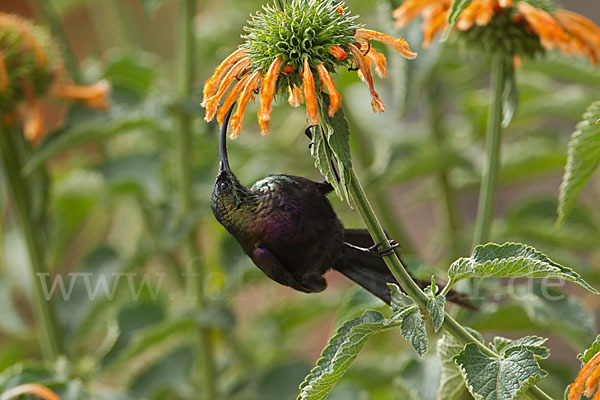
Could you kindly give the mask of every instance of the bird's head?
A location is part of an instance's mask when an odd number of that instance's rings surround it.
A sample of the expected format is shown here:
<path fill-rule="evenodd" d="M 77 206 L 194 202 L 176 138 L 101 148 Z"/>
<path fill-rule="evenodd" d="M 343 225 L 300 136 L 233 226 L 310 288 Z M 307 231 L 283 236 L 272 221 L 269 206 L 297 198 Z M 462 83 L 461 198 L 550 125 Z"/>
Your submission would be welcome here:
<path fill-rule="evenodd" d="M 211 199 L 211 207 L 216 218 L 221 224 L 228 228 L 235 222 L 236 215 L 244 203 L 248 190 L 239 182 L 231 169 L 229 164 L 226 145 L 228 124 L 235 103 L 229 110 L 223 122 L 221 127 L 219 147 L 219 168 Z"/>

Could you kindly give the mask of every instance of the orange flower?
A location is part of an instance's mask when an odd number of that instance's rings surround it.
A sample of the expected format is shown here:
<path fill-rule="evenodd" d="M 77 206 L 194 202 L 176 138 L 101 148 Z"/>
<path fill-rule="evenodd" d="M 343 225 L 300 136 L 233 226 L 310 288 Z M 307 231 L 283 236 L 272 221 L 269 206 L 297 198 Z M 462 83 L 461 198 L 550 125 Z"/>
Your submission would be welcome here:
<path fill-rule="evenodd" d="M 316 0 L 311 2 L 290 3 L 284 10 L 267 6 L 262 13 L 257 15 L 249 23 L 257 28 L 248 28 L 247 42 L 226 58 L 216 69 L 212 77 L 205 82 L 204 97 L 201 104 L 206 110 L 205 119 L 208 123 L 217 115 L 218 123 L 222 122 L 222 118 L 233 103 L 237 101 L 237 109 L 232 119 L 232 138 L 239 135 L 245 108 L 260 85 L 260 106 L 257 117 L 263 135 L 269 134 L 273 100 L 276 93 L 287 92 L 289 104 L 297 108 L 303 100 L 306 104 L 308 122 L 313 126 L 320 122 L 318 97 L 323 89 L 327 92 L 330 100 L 328 114 L 333 117 L 341 105 L 341 98 L 330 74 L 338 67 L 358 67 L 359 74 L 367 84 L 372 97 L 372 107 L 375 112 L 383 112 L 386 108 L 374 88 L 371 65 L 379 77 L 387 77 L 385 56 L 371 47 L 371 41 L 378 41 L 389 46 L 410 60 L 418 55 L 411 51 L 405 39 L 397 39 L 383 33 L 362 28 L 353 22 L 355 18 L 349 15 L 344 7 L 337 4 L 330 9 L 326 0 Z M 296 32 L 297 15 L 306 13 L 305 21 L 319 21 L 330 26 L 315 23 Z M 229 91 L 222 103 L 221 98 Z"/>
<path fill-rule="evenodd" d="M 64 68 L 61 57 L 48 34 L 43 28 L 35 26 L 25 19 L 15 15 L 0 12 L 0 37 L 5 38 L 0 44 L 0 121 L 6 125 L 19 117 L 22 121 L 25 137 L 32 142 L 37 142 L 42 138 L 45 130 L 43 113 L 38 99 L 50 93 L 57 97 L 72 100 L 82 101 L 88 106 L 105 110 L 109 108 L 108 95 L 110 88 L 105 80 L 90 86 L 79 86 L 64 80 Z"/>
<path fill-rule="evenodd" d="M 597 391 L 598 382 L 600 379 L 600 352 L 594 355 L 581 369 L 573 384 L 569 387 L 568 398 L 570 400 L 579 400 L 582 394 L 589 398 L 595 393 L 595 394 L 592 400 L 600 400 L 600 391 Z"/>
<path fill-rule="evenodd" d="M 521 37 L 525 38 L 534 34 L 543 48 L 549 50 L 557 48 L 567 55 L 573 54 L 588 58 L 595 66 L 600 58 L 600 28 L 587 18 L 567 10 L 559 10 L 551 12 L 538 8 L 523 0 L 473 0 L 462 12 L 459 16 L 456 25 L 456 29 L 465 32 L 475 27 L 485 27 L 490 25 L 495 18 L 503 18 L 504 29 L 508 23 L 523 31 Z M 408 0 L 392 12 L 398 26 L 403 27 L 420 14 L 423 18 L 423 46 L 428 47 L 437 33 L 441 32 L 446 28 L 448 15 L 452 0 Z M 516 56 L 521 46 L 513 46 L 510 50 Z M 489 47 L 493 50 L 499 47 L 492 43 Z M 496 37 L 507 38 L 501 32 Z"/>
<path fill-rule="evenodd" d="M 28 394 L 33 395 L 42 400 L 60 400 L 59 396 L 57 395 L 51 390 L 44 386 L 37 384 L 25 384 L 13 388 L 6 391 L 0 395 L 0 400 L 10 400 L 15 399 L 23 395 Z"/>

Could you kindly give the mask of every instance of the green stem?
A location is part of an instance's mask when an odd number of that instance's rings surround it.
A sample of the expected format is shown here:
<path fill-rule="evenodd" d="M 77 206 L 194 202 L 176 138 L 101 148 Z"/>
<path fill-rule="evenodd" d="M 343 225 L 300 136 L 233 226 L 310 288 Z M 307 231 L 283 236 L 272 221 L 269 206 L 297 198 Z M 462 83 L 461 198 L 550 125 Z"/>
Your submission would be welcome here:
<path fill-rule="evenodd" d="M 47 269 L 45 265 L 43 249 L 38 235 L 39 229 L 32 221 L 31 199 L 25 178 L 21 174 L 23 164 L 13 138 L 14 133 L 0 124 L 0 152 L 8 184 L 13 200 L 13 204 L 19 217 L 21 230 L 25 240 L 29 258 L 32 283 L 34 291 L 33 298 L 35 315 L 39 328 L 39 336 L 42 353 L 47 360 L 54 361 L 60 354 L 64 354 L 59 327 L 51 301 L 47 299 L 44 293 L 44 287 L 49 288 Z"/>
<path fill-rule="evenodd" d="M 177 93 L 180 99 L 188 99 L 192 94 L 194 78 L 194 54 L 195 50 L 193 28 L 193 20 L 196 8 L 196 0 L 180 0 L 179 5 L 178 37 L 177 44 Z M 181 113 L 176 116 L 176 129 L 179 133 L 178 149 L 179 177 L 180 192 L 182 199 L 182 210 L 184 215 L 188 215 L 194 211 L 192 168 L 192 120 L 190 115 L 186 113 Z M 215 367 L 210 340 L 210 330 L 206 328 L 199 328 L 199 346 L 198 350 L 200 373 L 202 380 L 202 384 L 206 397 L 210 399 L 216 398 L 215 374 Z M 204 285 L 204 274 L 196 239 L 196 231 L 192 230 L 186 240 L 186 246 L 192 269 L 193 277 L 187 277 L 195 280 L 193 287 L 196 291 L 197 306 L 201 308 L 206 304 L 203 291 Z"/>
<path fill-rule="evenodd" d="M 438 181 L 441 188 L 444 205 L 444 212 L 446 217 L 447 233 L 450 238 L 451 250 L 451 258 L 454 259 L 460 254 L 460 226 L 456 204 L 455 190 L 452 186 L 449 178 L 448 169 L 444 166 L 438 170 Z M 440 157 L 444 154 L 446 146 L 446 141 L 441 122 L 442 118 L 442 111 L 438 100 L 439 92 L 433 85 L 429 85 L 427 95 L 429 110 L 429 116 L 432 139 Z"/>
<path fill-rule="evenodd" d="M 369 231 L 375 243 L 388 240 L 379 222 L 353 169 L 351 171 L 351 181 L 349 187 L 350 192 L 367 228 Z M 426 309 L 429 297 L 417 286 L 394 251 L 389 256 L 385 256 L 384 259 L 389 269 L 400 284 L 402 288 L 421 308 Z M 443 327 L 457 339 L 466 344 L 471 342 L 475 343 L 483 353 L 491 357 L 499 357 L 497 353 L 480 342 L 446 312 L 444 320 Z M 542 400 L 548 400 L 552 398 L 536 387 L 534 386 L 529 389 L 528 393 L 532 398 Z"/>
<path fill-rule="evenodd" d="M 502 111 L 502 94 L 505 68 L 504 67 L 505 60 L 503 54 L 497 54 L 493 57 L 491 76 L 492 76 L 491 99 L 487 125 L 487 141 L 486 145 L 487 153 L 487 159 L 480 190 L 478 210 L 473 241 L 473 247 L 488 242 L 491 225 L 493 217 L 494 203 L 500 166 L 500 146 Z"/>
<path fill-rule="evenodd" d="M 62 51 L 62 55 L 64 58 L 66 67 L 70 75 L 71 79 L 78 83 L 81 83 L 81 73 L 76 55 L 70 43 L 62 23 L 51 1 L 47 0 L 37 0 L 37 4 L 49 25 L 54 38 L 58 41 Z"/>

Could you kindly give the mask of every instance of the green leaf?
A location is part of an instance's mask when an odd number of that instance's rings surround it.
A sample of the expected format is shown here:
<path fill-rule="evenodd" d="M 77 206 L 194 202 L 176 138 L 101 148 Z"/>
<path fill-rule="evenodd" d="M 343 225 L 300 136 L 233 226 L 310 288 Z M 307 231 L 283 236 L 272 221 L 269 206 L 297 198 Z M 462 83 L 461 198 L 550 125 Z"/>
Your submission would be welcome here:
<path fill-rule="evenodd" d="M 374 311 L 366 311 L 362 316 L 352 319 L 341 326 L 329 341 L 316 365 L 311 371 L 300 386 L 301 391 L 297 399 L 318 400 L 325 399 L 350 366 L 369 337 L 374 333 L 399 325 L 399 321 L 386 319 L 381 313 Z"/>
<path fill-rule="evenodd" d="M 460 398 L 466 388 L 459 370 L 453 359 L 453 357 L 463 350 L 463 344 L 450 335 L 445 333 L 438 341 L 437 346 L 437 353 L 442 363 L 440 383 L 438 394 L 438 400 L 454 400 Z"/>
<path fill-rule="evenodd" d="M 396 285 L 389 285 L 392 296 L 392 304 L 393 314 L 388 320 L 380 312 L 369 310 L 364 312 L 362 316 L 353 319 L 343 324 L 330 339 L 315 367 L 310 372 L 300 386 L 301 391 L 297 398 L 315 400 L 325 399 L 350 366 L 367 340 L 371 335 L 380 331 L 401 325 L 403 335 L 416 343 L 419 349 L 423 348 L 423 339 L 425 343 L 425 352 L 427 347 L 427 338 L 423 322 L 417 306 L 408 296 L 404 295 Z M 411 322 L 404 327 L 405 318 L 410 318 Z M 420 331 L 417 319 L 420 318 Z M 423 334 L 421 338 L 416 337 Z"/>
<path fill-rule="evenodd" d="M 583 352 L 582 354 L 577 354 L 579 355 L 577 357 L 581 360 L 583 364 L 587 363 L 593 356 L 599 352 L 600 352 L 600 335 L 598 335 L 590 347 Z"/>
<path fill-rule="evenodd" d="M 402 335 L 411 345 L 417 354 L 421 357 L 428 352 L 428 340 L 424 321 L 419 309 L 418 308 L 406 315 L 402 321 L 401 330 Z"/>
<path fill-rule="evenodd" d="M 319 100 L 321 120 L 319 127 L 312 127 L 311 131 L 313 135 L 313 145 L 310 152 L 315 159 L 315 165 L 321 172 L 327 181 L 333 186 L 336 193 L 342 201 L 347 201 L 350 205 L 350 197 L 348 186 L 350 183 L 352 166 L 349 143 L 349 127 L 341 107 L 334 117 L 329 117 L 327 110 L 329 106 L 329 98 L 326 96 L 320 96 Z M 339 173 L 339 180 L 336 174 L 336 169 Z"/>
<path fill-rule="evenodd" d="M 427 306 L 427 310 L 432 319 L 434 330 L 436 332 L 440 329 L 443 323 L 445 316 L 445 309 L 446 299 L 444 295 L 439 295 L 429 299 Z"/>
<path fill-rule="evenodd" d="M 476 400 L 510 400 L 519 398 L 526 390 L 540 381 L 546 376 L 546 372 L 541 369 L 537 363 L 535 354 L 525 348 L 518 349 L 506 356 L 492 357 L 483 353 L 475 343 L 468 343 L 460 353 L 453 357 L 470 392 Z"/>
<path fill-rule="evenodd" d="M 449 268 L 448 275 L 452 284 L 460 280 L 473 277 L 519 277 L 564 279 L 579 284 L 592 293 L 599 294 L 596 290 L 580 278 L 579 274 L 571 269 L 556 263 L 543 254 L 531 247 L 520 243 L 507 243 L 500 245 L 492 243 L 475 247 L 471 257 L 458 259 Z"/>
<path fill-rule="evenodd" d="M 600 126 L 596 123 L 600 116 L 600 100 L 592 104 L 583 115 L 583 119 L 577 124 L 575 132 L 573 132 L 568 148 L 568 157 L 562 183 L 560 187 L 557 224 L 561 224 L 574 205 L 576 201 L 600 163 Z"/>
<path fill-rule="evenodd" d="M 503 114 L 502 127 L 506 128 L 512 121 L 517 111 L 519 104 L 519 92 L 512 59 L 511 57 L 505 64 L 505 74 L 504 72 L 505 79 L 503 83 L 502 100 L 502 110 Z"/>
<path fill-rule="evenodd" d="M 494 349 L 503 356 L 508 356 L 514 352 L 523 349 L 523 348 L 533 353 L 538 358 L 545 359 L 550 356 L 549 350 L 543 345 L 548 339 L 535 336 L 528 336 L 514 340 L 502 337 L 495 337 L 490 345 L 490 347 Z"/>
<path fill-rule="evenodd" d="M 444 42 L 448 39 L 449 35 L 454 28 L 454 27 L 457 22 L 460 15 L 466 7 L 468 7 L 472 0 L 453 0 L 448 15 L 447 22 L 447 26 L 441 36 L 440 41 Z"/>

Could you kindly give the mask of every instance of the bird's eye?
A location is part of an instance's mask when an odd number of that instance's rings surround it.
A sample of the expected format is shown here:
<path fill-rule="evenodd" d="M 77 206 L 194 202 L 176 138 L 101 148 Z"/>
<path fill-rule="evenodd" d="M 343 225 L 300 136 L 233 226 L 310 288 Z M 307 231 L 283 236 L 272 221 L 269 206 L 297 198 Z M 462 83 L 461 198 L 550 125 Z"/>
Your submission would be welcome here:
<path fill-rule="evenodd" d="M 221 182 L 220 185 L 220 189 L 222 190 L 226 190 L 230 187 L 229 186 L 228 182 Z"/>

